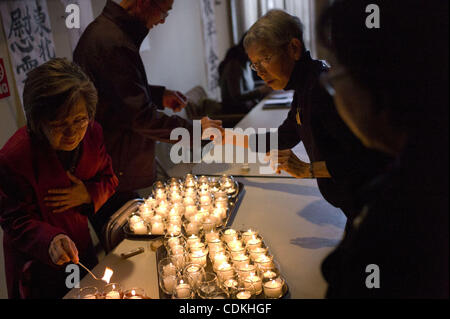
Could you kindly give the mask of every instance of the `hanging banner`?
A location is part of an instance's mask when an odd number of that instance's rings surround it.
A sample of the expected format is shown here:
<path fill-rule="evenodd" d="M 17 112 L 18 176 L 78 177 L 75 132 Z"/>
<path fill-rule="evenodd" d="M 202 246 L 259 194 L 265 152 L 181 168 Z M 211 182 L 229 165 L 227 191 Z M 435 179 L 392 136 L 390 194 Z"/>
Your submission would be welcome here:
<path fill-rule="evenodd" d="M 2 0 L 0 3 L 0 9 L 2 17 L 3 25 L 7 39 L 7 43 L 19 96 L 23 106 L 22 95 L 26 74 L 32 69 L 55 57 L 54 43 L 50 23 L 46 0 Z"/>
<path fill-rule="evenodd" d="M 207 80 L 208 82 L 207 87 L 208 95 L 212 98 L 218 98 L 218 81 L 219 77 L 218 70 L 219 62 L 217 40 L 217 30 L 216 28 L 214 0 L 200 0 L 203 25 L 203 36 L 205 44 L 206 63 L 207 69 Z"/>
<path fill-rule="evenodd" d="M 0 58 L 0 99 L 5 98 L 10 96 L 10 92 L 8 83 L 7 78 L 6 71 L 3 60 L 4 59 Z"/>

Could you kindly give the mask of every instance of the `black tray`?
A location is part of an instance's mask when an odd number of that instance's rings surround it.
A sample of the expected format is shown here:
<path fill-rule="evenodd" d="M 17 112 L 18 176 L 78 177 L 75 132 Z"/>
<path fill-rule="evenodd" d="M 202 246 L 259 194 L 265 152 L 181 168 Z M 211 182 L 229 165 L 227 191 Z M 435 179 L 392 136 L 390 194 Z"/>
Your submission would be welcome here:
<path fill-rule="evenodd" d="M 242 199 L 244 195 L 244 185 L 240 182 L 235 181 L 237 190 L 233 195 L 229 196 L 229 201 L 228 206 L 227 217 L 224 222 L 224 224 L 218 229 L 222 228 L 227 227 L 232 224 L 237 211 L 240 205 Z M 129 239 L 146 240 L 150 240 L 165 236 L 158 234 L 159 235 L 149 234 L 136 234 L 130 230 L 128 223 L 127 221 L 123 227 L 123 231 L 125 238 Z M 144 199 L 136 199 L 133 204 L 128 208 L 129 212 L 127 214 L 129 215 L 137 211 L 139 207 L 144 201 Z M 182 232 L 185 236 L 184 228 L 182 228 Z"/>

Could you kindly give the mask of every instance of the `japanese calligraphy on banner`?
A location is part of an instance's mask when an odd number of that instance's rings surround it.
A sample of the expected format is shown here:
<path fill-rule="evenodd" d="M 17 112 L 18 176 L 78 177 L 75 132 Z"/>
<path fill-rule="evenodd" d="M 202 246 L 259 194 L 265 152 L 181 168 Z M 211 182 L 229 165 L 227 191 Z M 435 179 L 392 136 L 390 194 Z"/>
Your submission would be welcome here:
<path fill-rule="evenodd" d="M 206 63 L 207 69 L 207 90 L 210 97 L 214 98 L 218 98 L 218 80 L 219 76 L 218 71 L 219 61 L 217 45 L 217 34 L 215 17 L 215 13 L 214 0 L 200 0 L 201 6 L 202 17 L 203 25 L 203 36 L 205 44 Z"/>
<path fill-rule="evenodd" d="M 55 57 L 55 52 L 46 0 L 2 0 L 0 3 L 0 9 L 12 65 L 19 96 L 23 104 L 22 97 L 24 82 L 27 74 L 30 70 Z"/>

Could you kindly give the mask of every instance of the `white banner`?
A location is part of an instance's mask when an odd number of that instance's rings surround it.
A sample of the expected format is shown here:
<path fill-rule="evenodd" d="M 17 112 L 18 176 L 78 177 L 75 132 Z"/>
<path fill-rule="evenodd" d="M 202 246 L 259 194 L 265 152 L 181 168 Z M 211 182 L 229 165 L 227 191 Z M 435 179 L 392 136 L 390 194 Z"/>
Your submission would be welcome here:
<path fill-rule="evenodd" d="M 205 49 L 207 72 L 207 89 L 209 97 L 217 99 L 219 91 L 218 88 L 218 80 L 219 76 L 218 71 L 219 62 L 217 40 L 217 30 L 216 28 L 214 0 L 200 0 L 203 25 L 203 36 L 205 44 Z"/>
<path fill-rule="evenodd" d="M 54 44 L 46 0 L 2 0 L 0 3 L 0 9 L 11 61 L 19 96 L 23 104 L 22 95 L 26 74 L 32 69 L 46 62 L 55 56 Z"/>

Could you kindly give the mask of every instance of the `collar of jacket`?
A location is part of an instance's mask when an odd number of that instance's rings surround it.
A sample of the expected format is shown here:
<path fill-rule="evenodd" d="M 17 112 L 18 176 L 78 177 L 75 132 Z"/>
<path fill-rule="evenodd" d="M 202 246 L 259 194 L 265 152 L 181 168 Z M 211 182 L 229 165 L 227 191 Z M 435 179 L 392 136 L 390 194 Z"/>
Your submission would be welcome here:
<path fill-rule="evenodd" d="M 136 44 L 136 45 L 140 46 L 142 42 L 149 32 L 149 31 L 145 25 L 135 17 L 131 16 L 125 9 L 118 4 L 112 1 L 113 0 L 108 0 L 106 5 L 102 13 L 106 17 L 111 20 L 119 26 L 122 31 L 130 36 Z"/>
<path fill-rule="evenodd" d="M 294 90 L 300 86 L 301 88 L 308 77 L 309 70 L 313 62 L 309 51 L 306 51 L 302 56 L 296 63 L 293 70 L 289 81 L 285 89 L 286 90 Z"/>

